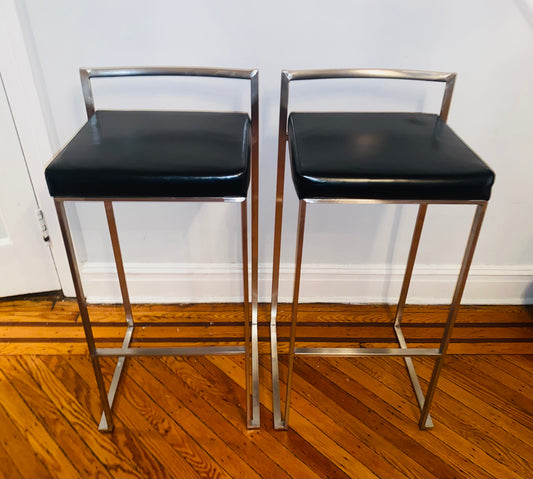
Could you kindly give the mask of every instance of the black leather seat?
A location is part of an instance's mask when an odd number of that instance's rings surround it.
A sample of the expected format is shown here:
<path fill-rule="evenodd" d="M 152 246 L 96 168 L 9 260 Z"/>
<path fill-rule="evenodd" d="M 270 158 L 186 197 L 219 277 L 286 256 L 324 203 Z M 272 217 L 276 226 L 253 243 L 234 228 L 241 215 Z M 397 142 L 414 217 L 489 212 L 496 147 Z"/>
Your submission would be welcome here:
<path fill-rule="evenodd" d="M 478 156 L 468 147 L 438 115 L 417 113 L 290 113 L 288 131 L 293 180 L 298 198 L 347 198 L 413 200 L 489 200 L 494 174 Z"/>
<path fill-rule="evenodd" d="M 249 183 L 250 121 L 247 113 L 192 112 L 170 111 L 112 111 L 98 110 L 85 124 L 59 155 L 50 163 L 45 172 L 50 194 L 55 197 L 85 197 L 89 198 L 124 197 L 134 198 L 159 197 L 246 197 Z"/>

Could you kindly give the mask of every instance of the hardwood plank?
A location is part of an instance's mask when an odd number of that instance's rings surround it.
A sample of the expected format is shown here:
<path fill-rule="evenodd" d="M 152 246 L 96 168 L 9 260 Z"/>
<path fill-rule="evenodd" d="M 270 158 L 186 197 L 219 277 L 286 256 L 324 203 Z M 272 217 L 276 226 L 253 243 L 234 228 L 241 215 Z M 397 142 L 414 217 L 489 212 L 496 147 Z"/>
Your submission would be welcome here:
<path fill-rule="evenodd" d="M 0 442 L 7 455 L 13 460 L 22 477 L 31 477 L 48 478 L 52 477 L 41 458 L 34 449 L 32 445 L 15 424 L 0 403 L 0 423 L 3 427 L 0 427 Z M 0 358 L 0 365 L 4 365 L 4 358 Z M 7 465 L 5 472 L 10 468 Z M 4 471 L 3 465 L 1 468 Z"/>
<path fill-rule="evenodd" d="M 184 475 L 181 463 L 185 460 L 188 465 L 187 469 L 192 468 L 195 473 L 195 477 L 207 478 L 212 477 L 232 477 L 225 469 L 203 449 L 197 443 L 178 422 L 176 422 L 168 410 L 154 401 L 147 391 L 143 390 L 131 377 L 136 373 L 129 367 L 128 372 L 121 387 L 121 392 L 128 403 L 127 407 L 116 408 L 116 412 L 119 416 L 128 415 L 132 409 L 139 411 L 141 415 L 160 436 L 152 434 L 153 438 L 149 438 L 151 450 L 158 450 L 165 459 L 165 463 L 173 475 Z M 138 434 L 146 435 L 147 428 L 136 422 L 136 430 Z M 134 367 L 141 368 L 134 363 L 138 361 L 132 361 Z M 174 457 L 179 454 L 179 458 Z"/>
<path fill-rule="evenodd" d="M 201 304 L 197 305 L 138 305 L 134 307 L 139 326 L 136 330 L 133 345 L 140 346 L 209 345 L 219 340 L 224 344 L 239 344 L 242 337 L 242 306 L 238 304 Z M 52 312 L 49 302 L 44 301 L 45 307 L 39 310 L 40 301 L 25 301 L 20 308 L 11 302 L 7 312 L 0 312 L 0 353 L 5 354 L 85 354 L 84 337 L 80 321 L 71 320 L 77 315 L 77 304 L 71 300 L 56 303 Z M 301 305 L 303 320 L 300 316 L 298 332 L 302 345 L 310 347 L 331 346 L 387 347 L 397 344 L 390 326 L 393 309 L 385 305 Z M 451 341 L 450 353 L 465 354 L 496 353 L 528 353 L 533 346 L 533 307 L 463 307 Z M 415 306 L 408 308 L 409 314 L 404 323 L 404 332 L 410 347 L 435 347 L 439 342 L 447 308 L 439 306 Z M 102 346 L 117 346 L 124 332 L 124 321 L 122 309 L 119 305 L 93 305 L 89 307 L 97 319 L 93 323 L 93 330 Z M 260 352 L 268 354 L 269 329 L 268 324 L 268 305 L 260 305 L 259 326 Z M 280 352 L 286 352 L 290 308 L 281 304 L 278 326 Z M 374 326 L 367 322 L 372 319 L 379 320 Z M 194 338 L 203 338 L 201 344 Z"/>
<path fill-rule="evenodd" d="M 55 406 L 56 412 L 61 411 L 66 419 L 58 418 L 52 424 L 51 432 L 64 447 L 66 455 L 71 451 L 70 457 L 76 457 L 75 451 L 77 447 L 87 448 L 85 460 L 78 460 L 76 465 L 84 477 L 93 476 L 100 473 L 99 460 L 110 471 L 113 477 L 140 477 L 141 475 L 134 463 L 130 460 L 116 444 L 112 437 L 98 432 L 88 411 L 81 406 L 76 397 L 70 392 L 79 388 L 79 384 L 70 382 L 67 386 L 58 379 L 64 375 L 58 366 L 52 368 L 38 357 L 25 356 L 18 358 L 20 364 L 16 365 L 14 360 L 10 361 L 14 371 L 20 371 L 22 367 L 26 373 L 30 374 L 52 403 L 52 407 L 48 407 L 47 414 L 52 415 Z M 76 436 L 71 429 L 85 431 L 82 438 Z"/>
<path fill-rule="evenodd" d="M 33 449 L 42 461 L 46 465 L 52 476 L 57 476 L 75 478 L 81 477 L 79 472 L 51 436 L 47 429 L 43 426 L 15 389 L 13 388 L 4 372 L 0 370 L 0 397 L 2 397 L 2 405 L 17 427 L 23 433 Z"/>
<path fill-rule="evenodd" d="M 115 430 L 111 433 L 107 433 L 117 444 L 119 448 L 138 469 L 142 477 L 181 478 L 197 477 L 194 470 L 171 445 L 162 440 L 140 411 L 130 405 L 124 395 L 118 395 L 113 409 L 118 412 L 114 416 Z M 82 386 L 83 392 L 79 397 L 83 400 L 85 407 L 91 411 L 94 418 L 94 424 L 91 428 L 95 431 L 101 415 L 101 407 L 96 392 L 96 388 L 88 388 L 87 385 L 95 375 L 89 361 L 72 360 L 67 362 L 65 358 L 58 358 L 58 362 L 63 366 L 65 383 L 73 382 L 71 378 L 79 378 L 75 381 Z M 112 361 L 102 361 L 110 367 L 112 367 Z"/>
<path fill-rule="evenodd" d="M 52 342 L 46 338 L 33 338 L 20 341 L 0 343 L 0 355 L 87 355 L 88 351 L 84 339 L 80 338 L 75 341 L 66 338 L 60 342 Z M 451 344 L 448 351 L 454 355 L 521 355 L 531 353 L 532 343 L 518 343 L 484 342 L 476 344 Z M 212 346 L 216 343 L 195 342 L 191 343 L 172 342 L 135 343 L 136 346 L 148 347 L 152 346 L 161 347 L 184 346 Z M 270 346 L 267 342 L 267 337 L 260 338 L 259 349 L 259 354 L 269 354 Z M 390 347 L 392 343 L 362 343 L 360 347 Z M 279 354 L 286 354 L 288 350 L 288 345 L 282 343 L 279 348 Z M 324 347 L 325 343 L 306 343 L 305 347 Z M 346 343 L 327 343 L 327 347 L 346 347 Z M 120 342 L 114 341 L 110 343 L 102 343 L 107 347 L 120 347 Z M 420 344 L 410 344 L 409 347 L 423 347 L 428 345 Z M 224 345 L 224 343 L 219 343 L 218 345 Z M 354 342 L 353 346 L 358 345 Z M 232 345 L 236 343 L 227 343 Z"/>
<path fill-rule="evenodd" d="M 180 358 L 164 357 L 158 361 L 142 362 L 148 372 L 163 385 L 174 385 L 168 388 L 174 398 L 184 405 L 195 417 L 209 428 L 211 434 L 215 434 L 219 442 L 225 444 L 228 456 L 244 457 L 248 458 L 248 466 L 252 468 L 256 477 L 288 477 L 286 473 L 260 448 L 246 438 L 247 434 L 254 434 L 254 431 L 244 434 L 236 428 L 210 404 L 202 400 L 197 393 L 197 386 L 189 379 L 188 368 L 184 367 L 184 361 Z M 234 395 L 227 398 L 226 400 L 235 402 L 237 399 Z M 198 376 L 196 379 L 206 384 L 206 379 Z M 248 475 L 242 470 L 241 474 Z M 211 386 L 207 382 L 207 387 Z M 243 420 L 242 415 L 239 419 Z"/>
<path fill-rule="evenodd" d="M 86 356 L 88 353 L 88 349 L 85 342 L 75 343 L 70 342 L 60 343 L 55 343 L 47 342 L 43 343 L 33 342 L 22 342 L 18 343 L 0 343 L 0 356 L 21 355 L 77 355 Z"/>
<path fill-rule="evenodd" d="M 438 454 L 451 466 L 455 469 L 455 475 L 469 474 L 475 477 L 486 477 L 492 475 L 476 461 L 477 456 L 469 457 L 470 451 L 466 455 L 460 454 L 453 446 L 453 440 L 460 440 L 459 436 L 450 431 L 447 440 L 436 441 L 434 437 L 427 441 L 420 435 L 425 433 L 418 430 L 417 422 L 414 417 L 405 417 L 396 408 L 392 407 L 384 400 L 376 395 L 373 390 L 369 390 L 352 378 L 352 384 L 356 385 L 352 392 L 344 391 L 338 384 L 345 386 L 346 382 L 341 382 L 344 375 L 325 361 L 315 358 L 309 358 L 310 361 L 297 361 L 295 370 L 300 374 L 310 374 L 319 365 L 322 374 L 314 379 L 316 384 L 322 389 L 328 387 L 335 396 L 337 400 L 347 411 L 355 410 L 362 420 L 389 437 L 391 432 L 396 432 L 396 438 L 388 437 L 390 441 L 401 449 L 406 433 L 420 445 L 424 445 L 426 457 L 430 451 L 434 456 Z M 442 464 L 438 469 L 428 463 L 428 467 L 434 475 L 442 468 Z M 383 428 L 383 417 L 387 417 L 386 422 L 390 422 Z M 418 454 L 424 454 L 422 448 L 418 447 Z M 427 458 L 434 461 L 435 457 Z"/>
<path fill-rule="evenodd" d="M 27 322 L 31 323 L 35 323 L 38 325 L 62 322 L 71 325 L 76 325 L 77 314 L 67 312 L 63 313 L 59 313 L 52 311 L 48 311 L 43 312 L 32 309 L 26 309 L 21 311 L 9 313 L 0 311 L 0 326 L 12 325 L 16 325 Z"/>
<path fill-rule="evenodd" d="M 496 461 L 527 478 L 532 472 L 529 458 L 533 459 L 533 449 L 519 439 L 494 424 L 484 416 L 463 404 L 443 390 L 439 390 L 432 406 L 431 412 L 437 426 L 432 432 L 439 437 L 442 424 L 447 428 L 455 431 L 478 449 L 484 451 Z M 381 358 L 366 358 L 356 362 L 358 370 L 357 380 L 373 390 L 379 391 L 380 396 L 388 398 L 388 402 L 394 407 L 405 410 L 405 414 L 415 421 L 419 418 L 419 413 L 411 386 L 405 374 L 405 366 L 396 360 L 392 361 Z M 404 380 L 391 382 L 391 378 L 404 378 Z M 340 363 L 338 367 L 345 372 L 345 365 Z M 329 362 L 336 362 L 332 358 Z M 424 379 L 422 383 L 424 388 Z M 452 445 L 456 444 L 455 440 Z"/>
<path fill-rule="evenodd" d="M 51 311 L 54 305 L 54 301 L 50 300 L 44 300 L 40 299 L 36 300 L 18 300 L 0 300 L 0 313 L 10 313 L 29 310 L 46 312 Z M 77 304 L 74 299 L 72 302 L 75 304 L 77 309 Z"/>
<path fill-rule="evenodd" d="M 46 382 L 46 377 L 32 377 L 30 371 L 40 366 L 33 363 L 31 358 L 21 358 L 13 357 L 3 362 L 4 371 L 10 378 L 13 386 L 25 400 L 28 405 L 44 426 L 49 430 L 51 435 L 68 457 L 77 457 L 76 467 L 84 477 L 99 477 L 108 478 L 112 477 L 100 461 L 97 454 L 93 453 L 87 446 L 82 436 L 78 435 L 75 428 L 60 412 L 64 414 L 70 407 L 70 401 L 66 404 L 58 401 L 54 403 L 46 394 L 39 385 L 39 380 L 43 378 Z M 63 391 L 54 390 L 45 383 L 45 388 L 53 394 L 61 395 Z M 83 454 L 78 454 L 80 449 L 87 451 Z M 25 368 L 21 363 L 25 363 Z"/>
<path fill-rule="evenodd" d="M 314 413 L 307 417 L 296 410 L 291 413 L 291 426 L 315 448 L 322 450 L 323 454 L 338 467 L 351 477 L 378 477 L 374 473 L 357 458 L 357 456 L 352 456 L 344 447 L 337 444 L 329 435 L 318 428 L 314 420 Z M 220 356 L 216 358 L 216 365 L 227 374 L 239 379 L 239 383 L 242 388 L 244 387 L 244 368 L 242 364 L 238 364 L 234 358 Z M 269 386 L 262 381 L 263 389 Z M 344 445 L 349 448 L 351 445 Z"/>
<path fill-rule="evenodd" d="M 284 446 L 286 450 L 281 450 L 278 457 L 286 457 L 291 454 L 296 458 L 296 462 L 291 457 L 283 461 L 283 466 L 289 474 L 295 477 L 314 477 L 317 473 L 319 477 L 340 478 L 348 478 L 346 474 L 327 459 L 320 451 L 312 446 L 303 438 L 293 430 L 283 431 L 274 431 L 272 421 L 272 416 L 269 410 L 262 404 L 261 409 L 261 435 L 253 434 L 249 437 L 273 454 L 277 450 L 269 442 L 265 444 L 264 433 L 271 434 L 274 441 Z M 209 378 L 209 382 L 213 384 L 223 384 L 215 389 L 210 387 L 206 392 L 205 401 L 214 402 L 206 395 L 217 394 L 217 407 L 231 407 L 238 408 L 242 416 L 242 409 L 235 403 L 219 399 L 220 396 L 228 397 L 227 388 L 234 389 L 235 383 L 214 364 L 218 358 L 214 357 L 198 357 L 196 358 L 184 358 L 190 365 Z M 271 403 L 271 397 L 265 389 L 261 387 L 260 394 L 262 403 Z M 269 384 L 269 371 L 262 375 L 264 383 Z M 306 465 L 312 472 L 300 471 L 300 464 Z M 244 429 L 244 416 L 238 424 Z M 226 417 L 232 417 L 229 413 Z M 229 387 L 228 382 L 232 383 Z"/>
<path fill-rule="evenodd" d="M 222 442 L 217 440 L 216 436 L 187 409 L 181 403 L 171 396 L 171 392 L 161 388 L 156 380 L 142 369 L 141 362 L 160 361 L 155 358 L 143 358 L 130 361 L 124 381 L 132 387 L 132 380 L 152 398 L 153 394 L 157 399 L 157 404 L 165 410 L 172 419 L 172 423 L 167 432 L 173 434 L 172 429 L 178 425 L 189 433 L 197 443 L 201 446 L 210 453 L 216 455 L 219 464 L 237 477 L 258 477 L 238 455 L 221 453 L 228 449 Z M 92 374 L 90 368 L 80 362 L 72 362 L 77 371 L 88 377 Z M 119 399 L 123 402 L 124 396 L 119 395 L 115 409 L 117 418 L 130 416 L 125 414 Z M 130 426 L 134 431 L 138 429 L 137 421 L 141 419 L 135 418 Z M 106 372 L 110 374 L 113 365 L 106 361 Z M 129 394 L 126 386 L 123 394 Z M 187 477 L 196 477 L 191 472 Z M 140 380 L 147 381 L 146 384 Z"/>
<path fill-rule="evenodd" d="M 0 478 L 5 479 L 16 479 L 24 477 L 16 465 L 11 457 L 0 442 Z"/>
<path fill-rule="evenodd" d="M 364 457 L 367 465 L 380 477 L 421 477 L 428 478 L 436 476 L 423 467 L 408 454 L 386 439 L 374 429 L 360 420 L 356 411 L 348 411 L 336 403 L 335 396 L 330 389 L 324 389 L 316 386 L 315 378 L 320 374 L 316 369 L 311 376 L 305 378 L 297 373 L 294 377 L 293 390 L 298 391 L 291 402 L 293 408 L 300 410 L 303 414 L 304 409 L 293 399 L 304 397 L 320 414 L 313 416 L 322 429 L 332 433 L 343 443 L 353 443 L 358 449 L 357 457 Z M 374 465 L 367 461 L 374 458 Z"/>
<path fill-rule="evenodd" d="M 488 404 L 502 412 L 508 417 L 526 428 L 533 429 L 533 404 L 530 399 L 517 392 L 510 397 L 506 394 L 505 387 L 497 378 L 488 379 L 477 367 L 467 364 L 463 361 L 451 361 L 447 367 L 447 377 L 466 390 L 471 390 L 470 383 L 475 384 L 475 388 L 476 394 L 482 398 Z M 533 446 L 533 437 L 531 437 L 531 443 Z M 468 380 L 465 378 L 468 374 Z"/>
<path fill-rule="evenodd" d="M 328 387 L 334 389 L 336 401 L 347 411 L 356 411 L 361 420 L 380 433 L 390 442 L 401 448 L 408 447 L 407 451 L 412 457 L 416 457 L 419 463 L 437 477 L 491 477 L 475 463 L 459 454 L 445 442 L 434 437 L 432 432 L 421 432 L 414 417 L 405 416 L 405 409 L 392 406 L 383 398 L 357 381 L 356 377 L 349 375 L 357 389 L 351 394 L 335 384 L 343 384 L 344 375 L 326 361 L 315 357 L 305 361 L 297 361 L 298 370 L 315 369 L 319 366 L 322 377 L 321 387 Z"/>
<path fill-rule="evenodd" d="M 272 429 L 272 418 L 266 408 L 261 408 L 261 419 L 262 425 L 261 434 L 250 434 L 246 427 L 246 420 L 243 410 L 239 404 L 230 399 L 236 386 L 232 379 L 225 375 L 208 359 L 201 357 L 183 357 L 182 359 L 189 368 L 187 375 L 195 384 L 195 388 L 198 395 L 202 400 L 211 405 L 237 429 L 259 448 L 265 451 L 269 451 L 269 457 L 283 457 L 288 455 L 290 459 L 284 462 L 282 466 L 286 473 L 292 478 L 304 477 L 312 479 L 319 477 L 318 475 L 279 441 L 278 433 Z"/>
<path fill-rule="evenodd" d="M 474 381 L 477 386 L 482 386 L 486 389 L 491 391 L 502 399 L 507 403 L 529 414 L 533 414 L 533 388 L 530 383 L 517 380 L 507 372 L 497 367 L 489 360 L 484 356 L 466 356 L 459 361 L 453 361 L 449 362 L 448 366 L 463 374 L 468 375 L 469 379 Z"/>
<path fill-rule="evenodd" d="M 506 365 L 507 368 L 509 364 L 515 368 L 514 373 L 516 377 L 522 377 L 524 382 L 529 382 L 528 376 L 530 378 L 533 373 L 533 355 L 523 355 L 512 354 L 499 357 Z"/>
<path fill-rule="evenodd" d="M 350 320 L 361 321 L 377 320 L 381 322 L 393 322 L 395 306 L 383 305 L 361 305 L 316 303 L 304 304 L 299 305 L 299 320 L 309 320 L 334 322 Z M 140 315 L 156 319 L 169 314 L 172 318 L 191 318 L 198 319 L 207 314 L 211 313 L 210 320 L 228 320 L 232 318 L 237 318 L 242 321 L 242 305 L 238 303 L 200 303 L 196 304 L 138 304 L 132 306 L 135 319 Z M 459 311 L 457 320 L 458 324 L 464 321 L 488 321 L 510 322 L 519 321 L 533 323 L 533 306 L 514 306 L 504 305 L 478 306 L 462 305 Z M 403 322 L 445 322 L 449 307 L 445 305 L 406 305 Z M 124 320 L 121 305 L 89 305 L 89 311 L 95 315 L 94 320 L 105 319 L 106 315 L 112 314 L 117 320 Z M 56 303 L 53 310 L 59 312 L 78 312 L 75 299 Z M 283 303 L 278 306 L 278 321 L 290 321 L 291 305 Z M 259 304 L 259 319 L 268 321 L 270 312 L 268 304 Z M 0 312 L 3 305 L 0 301 Z"/>
<path fill-rule="evenodd" d="M 84 456 L 70 465 L 80 476 L 88 477 L 96 452 L 90 443 L 93 435 L 107 438 L 126 458 L 115 456 L 116 462 L 126 462 L 144 477 L 247 477 L 243 467 L 254 477 L 412 477 L 533 477 L 532 397 L 533 351 L 533 307 L 511 306 L 461 306 L 450 349 L 461 356 L 449 356 L 432 409 L 435 429 L 423 433 L 417 429 L 418 408 L 401 360 L 377 358 L 300 358 L 296 360 L 294 408 L 290 431 L 274 431 L 271 422 L 269 335 L 269 305 L 259 305 L 260 368 L 262 429 L 258 431 L 246 431 L 244 413 L 244 363 L 242 357 L 201 357 L 129 360 L 116 400 L 116 431 L 110 435 L 96 432 L 100 409 L 92 369 L 86 355 L 86 346 L 75 301 L 42 300 L 0 301 L 0 423 L 8 425 L 0 429 L 0 477 L 57 477 L 57 455 L 43 450 L 54 440 L 61 460 Z M 242 304 L 199 304 L 191 305 L 133 305 L 137 326 L 134 347 L 214 344 L 213 339 L 239 345 L 243 331 Z M 391 326 L 395 308 L 387 305 L 304 304 L 300 306 L 298 334 L 304 346 L 360 345 L 366 347 L 395 344 Z M 411 347 L 437 346 L 447 312 L 447 306 L 407 306 L 403 329 Z M 125 329 L 122 308 L 118 305 L 89 305 L 100 347 L 119 345 Z M 281 304 L 278 317 L 280 352 L 286 349 L 291 305 Z M 423 389 L 431 373 L 431 361 L 416 359 Z M 107 468 L 107 458 L 100 467 L 100 477 L 122 476 Z M 9 376 L 13 390 L 2 389 L 2 374 Z M 38 353 L 43 356 L 20 359 L 11 355 Z M 87 423 L 76 422 L 75 415 L 84 410 Z M 107 379 L 114 361 L 103 360 Z M 154 377 L 151 364 L 160 371 L 161 378 Z M 281 370 L 283 378 L 287 370 L 282 357 Z M 13 394 L 23 406 L 13 406 Z M 180 365 L 168 369 L 174 360 Z"/>
<path fill-rule="evenodd" d="M 483 415 L 500 428 L 517 437 L 530 446 L 533 446 L 533 437 L 531 437 L 531 429 L 523 425 L 506 414 L 509 412 L 513 413 L 512 409 L 503 403 L 503 411 L 500 407 L 503 402 L 497 401 L 491 402 L 491 394 L 483 391 L 483 388 L 471 388 L 474 384 L 464 380 L 460 374 L 455 373 L 452 369 L 445 366 L 442 374 L 439 380 L 439 390 L 446 391 L 458 400 L 480 414 Z M 416 366 L 417 372 L 421 380 L 428 381 L 432 371 L 432 368 L 428 362 L 418 360 Z M 489 397 L 487 403 L 487 394 Z"/>

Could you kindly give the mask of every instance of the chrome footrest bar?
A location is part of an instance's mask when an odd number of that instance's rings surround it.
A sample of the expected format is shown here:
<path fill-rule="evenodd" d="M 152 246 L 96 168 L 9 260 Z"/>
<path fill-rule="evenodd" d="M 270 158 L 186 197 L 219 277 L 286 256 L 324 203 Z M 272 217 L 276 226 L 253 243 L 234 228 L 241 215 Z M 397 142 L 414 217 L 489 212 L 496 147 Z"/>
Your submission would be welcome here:
<path fill-rule="evenodd" d="M 180 347 L 158 348 L 96 348 L 96 356 L 103 357 L 119 356 L 124 357 L 147 356 L 187 356 L 210 355 L 234 355 L 242 354 L 246 351 L 244 346 L 234 346 L 230 347 L 220 346 L 209 346 L 205 347 Z"/>
<path fill-rule="evenodd" d="M 369 356 L 394 356 L 398 357 L 425 356 L 440 356 L 439 349 L 427 348 L 295 348 L 294 354 L 297 356 L 321 356 L 346 357 Z"/>

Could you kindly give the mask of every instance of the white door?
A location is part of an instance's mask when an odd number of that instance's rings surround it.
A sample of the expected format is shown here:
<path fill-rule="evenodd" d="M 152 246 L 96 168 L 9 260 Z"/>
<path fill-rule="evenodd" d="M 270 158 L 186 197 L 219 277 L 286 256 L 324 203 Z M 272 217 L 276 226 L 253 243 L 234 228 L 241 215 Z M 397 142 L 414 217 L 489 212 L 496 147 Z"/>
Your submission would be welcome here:
<path fill-rule="evenodd" d="M 10 106 L 8 93 L 0 74 L 0 297 L 61 289 L 48 243 L 44 240 L 38 217 L 38 207 Z"/>

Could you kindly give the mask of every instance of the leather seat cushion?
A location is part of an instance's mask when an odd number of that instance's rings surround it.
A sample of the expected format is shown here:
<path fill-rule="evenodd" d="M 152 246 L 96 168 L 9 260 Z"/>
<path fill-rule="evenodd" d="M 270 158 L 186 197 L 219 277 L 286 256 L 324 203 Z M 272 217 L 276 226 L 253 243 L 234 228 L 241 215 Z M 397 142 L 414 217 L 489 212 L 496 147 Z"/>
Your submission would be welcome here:
<path fill-rule="evenodd" d="M 245 197 L 248 190 L 251 134 L 250 121 L 247 113 L 159 111 L 108 111 L 102 110 L 95 113 L 74 137 L 46 168 L 45 174 L 50 194 L 55 197 L 101 198 L 124 197 L 134 198 L 163 197 Z"/>
<path fill-rule="evenodd" d="M 415 113 L 291 113 L 289 120 L 289 142 L 293 180 L 299 198 L 348 198 L 402 200 L 489 200 L 495 174 L 453 131 L 438 115 Z"/>

